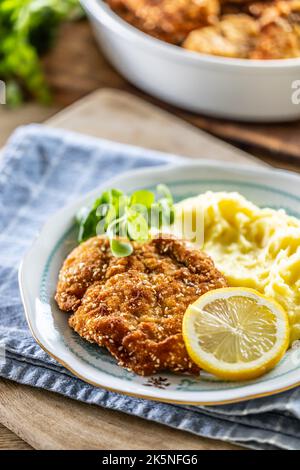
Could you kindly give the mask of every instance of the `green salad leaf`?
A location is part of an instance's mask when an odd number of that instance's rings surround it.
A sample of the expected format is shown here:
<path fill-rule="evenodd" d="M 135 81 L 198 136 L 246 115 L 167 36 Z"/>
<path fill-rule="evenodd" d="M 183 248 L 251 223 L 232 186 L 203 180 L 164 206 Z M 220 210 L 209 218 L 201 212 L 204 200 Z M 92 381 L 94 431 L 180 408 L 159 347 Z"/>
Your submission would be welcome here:
<path fill-rule="evenodd" d="M 137 211 L 133 208 L 129 208 L 126 210 L 127 220 L 127 229 L 128 235 L 131 240 L 142 241 L 146 241 L 149 237 L 149 228 L 148 224 L 147 219 L 142 213 Z"/>
<path fill-rule="evenodd" d="M 144 190 L 137 190 L 131 195 L 130 202 L 131 205 L 142 205 L 150 209 L 155 200 L 155 196 L 152 191 Z"/>
<path fill-rule="evenodd" d="M 106 235 L 110 241 L 111 250 L 114 256 L 121 257 L 129 256 L 132 252 L 133 248 L 130 241 L 144 242 L 148 240 L 150 236 L 150 229 L 154 227 L 160 229 L 163 225 L 172 224 L 174 220 L 174 206 L 172 194 L 167 186 L 163 185 L 158 185 L 156 189 L 156 194 L 148 190 L 138 190 L 128 195 L 117 189 L 111 189 L 103 192 L 94 202 L 90 208 L 82 208 L 77 214 L 76 219 L 79 227 L 78 234 L 78 242 L 80 243 L 96 235 Z"/>
<path fill-rule="evenodd" d="M 114 238 L 110 240 L 110 245 L 112 253 L 115 257 L 126 257 L 132 254 L 133 250 L 132 244 L 129 242 L 121 241 L 117 239 Z"/>

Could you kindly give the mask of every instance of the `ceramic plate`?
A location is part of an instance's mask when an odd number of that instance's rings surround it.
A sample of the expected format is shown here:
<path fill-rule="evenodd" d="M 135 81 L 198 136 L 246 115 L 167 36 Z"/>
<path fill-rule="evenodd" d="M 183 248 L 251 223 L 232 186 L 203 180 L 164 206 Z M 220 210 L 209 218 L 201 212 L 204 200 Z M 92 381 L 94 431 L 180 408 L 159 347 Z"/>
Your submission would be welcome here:
<path fill-rule="evenodd" d="M 167 183 L 177 201 L 209 190 L 216 191 L 237 191 L 259 206 L 268 206 L 274 208 L 283 208 L 290 214 L 300 218 L 300 177 L 291 173 L 281 171 L 218 163 L 200 162 L 194 165 L 190 163 L 139 170 L 124 174 L 56 213 L 46 224 L 22 263 L 19 274 L 20 288 L 27 319 L 33 335 L 40 346 L 59 362 L 83 380 L 97 386 L 130 395 L 173 403 L 192 404 L 222 404 L 277 393 L 300 384 L 300 354 L 298 349 L 290 349 L 275 369 L 257 380 L 235 383 L 220 381 L 207 374 L 201 374 L 202 378 L 164 373 L 150 377 L 140 377 L 119 367 L 114 360 L 105 350 L 83 340 L 68 326 L 67 315 L 59 310 L 54 300 L 55 289 L 59 270 L 65 257 L 76 244 L 76 230 L 74 224 L 74 215 L 77 209 L 91 201 L 106 187 L 117 187 L 129 192 L 139 188 L 147 188 L 154 189 L 157 183 Z"/>

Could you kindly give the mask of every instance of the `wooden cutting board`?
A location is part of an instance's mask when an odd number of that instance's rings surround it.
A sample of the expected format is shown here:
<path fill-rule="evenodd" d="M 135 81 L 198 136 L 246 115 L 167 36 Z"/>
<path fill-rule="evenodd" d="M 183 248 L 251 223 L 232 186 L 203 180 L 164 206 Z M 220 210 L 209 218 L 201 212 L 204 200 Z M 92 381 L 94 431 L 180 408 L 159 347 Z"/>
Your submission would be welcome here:
<path fill-rule="evenodd" d="M 0 380 L 0 422 L 35 449 L 162 449 L 233 449 L 238 447 L 223 442 L 206 439 L 118 412 L 102 409 L 97 406 L 84 404 L 52 393 L 7 381 Z M 192 158 L 220 159 L 223 163 L 231 161 L 257 165 L 262 163 L 249 155 L 203 132 L 173 116 L 125 92 L 104 89 L 91 95 L 58 114 L 47 122 L 49 126 L 73 130 L 90 135 L 183 155 Z"/>

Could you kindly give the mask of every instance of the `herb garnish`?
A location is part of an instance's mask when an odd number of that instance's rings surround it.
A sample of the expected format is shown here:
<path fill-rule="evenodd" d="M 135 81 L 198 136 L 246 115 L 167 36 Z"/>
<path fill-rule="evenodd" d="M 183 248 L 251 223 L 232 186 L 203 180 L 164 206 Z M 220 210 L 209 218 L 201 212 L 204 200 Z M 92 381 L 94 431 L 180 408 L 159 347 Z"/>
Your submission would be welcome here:
<path fill-rule="evenodd" d="M 160 229 L 164 225 L 169 225 L 173 223 L 174 217 L 173 197 L 169 189 L 166 185 L 161 184 L 156 187 L 156 194 L 148 190 L 138 190 L 130 195 L 125 195 L 122 190 L 114 189 L 104 191 L 100 197 L 96 199 L 90 208 L 83 208 L 77 215 L 77 221 L 79 225 L 78 240 L 80 243 L 96 235 L 105 235 L 109 238 L 111 250 L 114 256 L 119 257 L 129 256 L 134 251 L 130 241 L 144 242 L 148 240 L 150 236 L 150 228 Z"/>

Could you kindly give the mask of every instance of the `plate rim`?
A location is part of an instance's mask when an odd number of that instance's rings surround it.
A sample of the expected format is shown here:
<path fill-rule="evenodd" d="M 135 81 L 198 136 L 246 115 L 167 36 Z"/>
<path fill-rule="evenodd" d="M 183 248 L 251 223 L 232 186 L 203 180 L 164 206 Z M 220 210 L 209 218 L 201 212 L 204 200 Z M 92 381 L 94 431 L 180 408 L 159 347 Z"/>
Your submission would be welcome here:
<path fill-rule="evenodd" d="M 214 168 L 219 167 L 221 161 L 202 160 L 200 161 L 182 161 L 134 170 L 130 170 L 120 174 L 79 197 L 59 210 L 53 213 L 40 229 L 33 241 L 30 247 L 25 254 L 19 266 L 18 279 L 22 303 L 24 307 L 25 317 L 32 335 L 39 346 L 51 357 L 81 380 L 98 388 L 102 388 L 110 391 L 137 398 L 157 401 L 172 404 L 203 406 L 211 406 L 228 404 L 241 402 L 273 395 L 292 389 L 300 385 L 300 380 L 291 384 L 269 391 L 258 393 L 250 393 L 243 396 L 230 399 L 209 401 L 185 400 L 180 400 L 156 396 L 149 390 L 149 394 L 144 394 L 136 393 L 118 388 L 108 386 L 104 383 L 96 382 L 88 379 L 66 362 L 61 357 L 56 355 L 46 347 L 41 336 L 35 329 L 32 323 L 31 318 L 32 314 L 30 304 L 23 279 L 26 273 L 26 263 L 34 251 L 42 235 L 53 218 L 81 204 L 89 199 L 97 192 L 103 188 L 113 185 L 119 181 L 124 181 L 129 178 L 137 177 L 141 174 L 153 173 L 154 171 L 173 169 L 180 167 L 207 167 Z M 288 177 L 300 183 L 300 176 L 293 172 L 270 167 L 261 167 L 244 164 L 226 163 L 225 170 L 236 172 L 249 172 L 253 175 L 257 173 L 270 176 L 275 174 Z"/>

